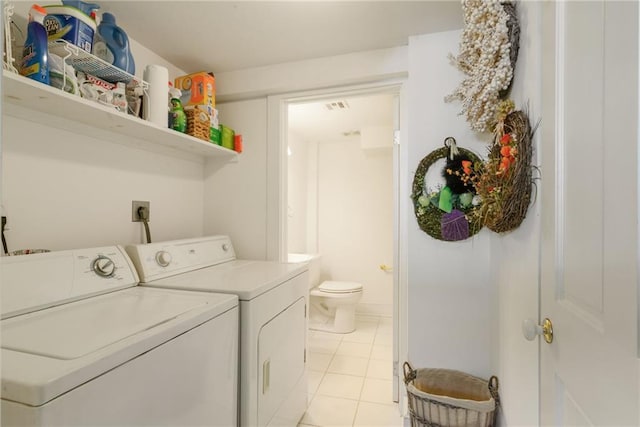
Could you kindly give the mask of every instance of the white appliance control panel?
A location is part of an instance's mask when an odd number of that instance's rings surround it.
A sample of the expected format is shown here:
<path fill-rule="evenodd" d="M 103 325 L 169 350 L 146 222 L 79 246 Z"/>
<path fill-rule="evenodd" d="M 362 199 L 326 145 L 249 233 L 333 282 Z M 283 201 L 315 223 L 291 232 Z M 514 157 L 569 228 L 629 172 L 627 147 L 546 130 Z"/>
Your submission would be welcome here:
<path fill-rule="evenodd" d="M 123 248 L 118 246 L 63 251 L 7 257 L 0 257 L 0 280 L 2 284 L 1 312 L 3 319 L 90 296 L 138 285 L 138 277 L 134 267 Z"/>
<path fill-rule="evenodd" d="M 196 238 L 127 246 L 126 250 L 137 269 L 142 283 L 147 283 L 151 281 L 172 276 L 186 272 L 215 265 L 235 259 L 235 252 L 229 236 L 210 236 L 208 237 Z"/>

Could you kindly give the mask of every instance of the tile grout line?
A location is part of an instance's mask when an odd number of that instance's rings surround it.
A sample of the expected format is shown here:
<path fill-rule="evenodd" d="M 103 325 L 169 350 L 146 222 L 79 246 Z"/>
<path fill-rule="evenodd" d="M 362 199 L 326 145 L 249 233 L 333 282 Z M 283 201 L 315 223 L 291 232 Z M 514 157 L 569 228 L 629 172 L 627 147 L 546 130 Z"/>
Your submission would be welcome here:
<path fill-rule="evenodd" d="M 368 369 L 370 364 L 372 351 L 373 351 L 373 342 L 371 346 L 371 347 L 367 361 L 367 366 L 365 370 L 364 376 L 358 399 L 358 402 L 356 406 L 356 409 L 352 423 L 352 427 L 354 427 L 358 414 L 360 407 L 362 395 L 367 377 Z M 375 341 L 375 337 L 374 335 L 374 339 Z"/>
<path fill-rule="evenodd" d="M 361 403 L 363 403 L 362 396 L 365 386 L 372 360 L 380 360 L 387 362 L 386 360 L 378 359 L 372 359 L 376 339 L 382 331 L 379 316 L 376 323 L 375 331 L 373 335 L 373 341 L 369 343 L 354 341 L 345 341 L 344 336 L 336 336 L 338 343 L 335 349 L 330 354 L 331 356 L 326 366 L 322 372 L 319 382 L 318 387 L 312 396 L 309 405 L 309 407 L 316 397 L 319 396 L 318 391 L 322 383 L 329 372 L 330 367 L 335 360 L 342 343 L 370 344 L 366 367 L 364 371 L 363 380 L 358 397 L 356 401 L 356 406 L 352 421 L 351 426 L 355 427 L 357 418 L 361 408 Z M 364 357 L 348 354 L 340 354 L 340 356 L 347 357 L 359 358 L 366 359 Z M 386 344 L 378 344 L 378 346 L 388 347 Z M 351 376 L 360 377 L 359 375 L 341 374 Z M 372 323 L 368 318 L 366 323 Z M 347 400 L 353 400 L 351 399 L 341 398 Z M 321 371 L 313 371 L 319 373 Z M 376 404 L 383 404 L 381 403 L 373 403 Z M 313 426 L 316 427 L 323 427 L 321 426 Z"/>
<path fill-rule="evenodd" d="M 379 327 L 380 328 L 379 317 L 376 324 L 376 330 L 374 334 L 373 341 L 371 342 L 371 346 L 368 357 L 367 362 L 367 366 L 365 370 L 363 381 L 360 392 L 355 414 L 354 413 L 354 418 L 352 423 L 352 427 L 355 426 L 356 420 L 358 416 L 358 412 L 359 412 L 362 400 L 362 395 L 365 385 L 370 364 L 373 348 Z"/>

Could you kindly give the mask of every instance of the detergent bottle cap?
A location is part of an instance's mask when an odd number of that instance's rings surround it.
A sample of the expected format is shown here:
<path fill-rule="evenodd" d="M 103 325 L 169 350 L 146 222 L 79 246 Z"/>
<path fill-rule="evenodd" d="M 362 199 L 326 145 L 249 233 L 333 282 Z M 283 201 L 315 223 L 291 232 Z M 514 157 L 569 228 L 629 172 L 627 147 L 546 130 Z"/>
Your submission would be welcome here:
<path fill-rule="evenodd" d="M 170 87 L 169 91 L 171 100 L 172 99 L 180 99 L 181 95 L 181 91 L 179 89 L 172 87 Z"/>
<path fill-rule="evenodd" d="M 116 22 L 115 16 L 113 14 L 106 12 L 102 14 L 101 22 L 107 24 L 115 24 Z"/>
<path fill-rule="evenodd" d="M 47 15 L 47 11 L 41 6 L 37 4 L 33 4 L 31 8 L 30 12 L 34 12 L 38 14 L 46 16 Z"/>

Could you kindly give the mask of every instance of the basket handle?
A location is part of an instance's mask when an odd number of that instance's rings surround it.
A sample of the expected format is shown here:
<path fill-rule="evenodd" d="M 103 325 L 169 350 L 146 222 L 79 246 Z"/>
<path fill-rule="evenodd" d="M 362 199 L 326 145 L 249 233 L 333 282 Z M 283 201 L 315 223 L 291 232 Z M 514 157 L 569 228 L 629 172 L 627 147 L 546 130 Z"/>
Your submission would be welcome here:
<path fill-rule="evenodd" d="M 500 404 L 500 400 L 498 391 L 499 385 L 499 381 L 496 375 L 490 377 L 488 384 L 488 388 L 490 393 L 496 402 L 496 403 L 499 407 Z"/>
<path fill-rule="evenodd" d="M 406 386 L 408 383 L 416 378 L 416 373 L 417 371 L 413 369 L 409 363 L 409 362 L 405 361 L 403 364 L 404 380 Z"/>

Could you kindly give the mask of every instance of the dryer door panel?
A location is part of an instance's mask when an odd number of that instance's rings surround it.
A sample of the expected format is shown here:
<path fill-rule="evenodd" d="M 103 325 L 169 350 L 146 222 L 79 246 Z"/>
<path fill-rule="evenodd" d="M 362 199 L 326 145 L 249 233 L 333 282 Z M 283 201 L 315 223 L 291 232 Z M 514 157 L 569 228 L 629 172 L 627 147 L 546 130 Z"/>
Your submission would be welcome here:
<path fill-rule="evenodd" d="M 305 374 L 305 344 L 306 334 L 305 299 L 301 298 L 294 303 L 263 326 L 260 331 L 258 342 L 258 425 L 265 426 L 277 418 L 283 421 L 287 418 L 287 408 L 291 407 L 290 400 L 298 400 L 300 392 L 295 388 Z M 290 420 L 295 426 L 298 420 Z"/>

